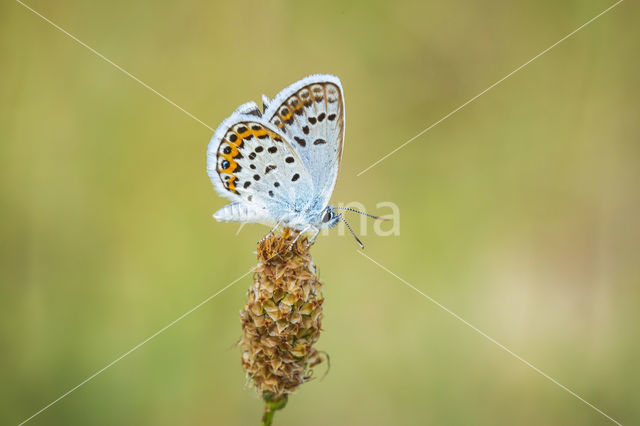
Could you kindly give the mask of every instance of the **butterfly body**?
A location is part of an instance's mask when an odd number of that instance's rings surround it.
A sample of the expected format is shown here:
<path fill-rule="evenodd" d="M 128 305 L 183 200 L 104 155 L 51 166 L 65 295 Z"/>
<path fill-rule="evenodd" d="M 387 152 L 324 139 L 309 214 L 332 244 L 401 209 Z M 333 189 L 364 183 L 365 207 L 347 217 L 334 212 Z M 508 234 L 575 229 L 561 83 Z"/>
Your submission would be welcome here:
<path fill-rule="evenodd" d="M 285 226 L 301 231 L 318 231 L 323 228 L 335 226 L 340 218 L 328 204 L 336 182 L 343 144 L 345 117 L 342 90 L 339 78 L 329 75 L 311 75 L 282 90 L 272 101 L 263 95 L 263 111 L 253 102 L 244 103 L 228 118 L 221 123 L 210 141 L 207 153 L 207 171 L 216 191 L 233 202 L 213 214 L 217 220 Z"/>

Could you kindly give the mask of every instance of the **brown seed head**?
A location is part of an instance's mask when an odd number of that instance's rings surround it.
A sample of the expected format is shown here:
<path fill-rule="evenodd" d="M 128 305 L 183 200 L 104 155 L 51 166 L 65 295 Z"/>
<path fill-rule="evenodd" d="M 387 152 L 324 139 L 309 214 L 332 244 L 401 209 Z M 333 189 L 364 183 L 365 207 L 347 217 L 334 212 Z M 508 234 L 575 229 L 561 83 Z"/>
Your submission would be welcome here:
<path fill-rule="evenodd" d="M 302 237 L 289 249 L 297 234 L 286 228 L 281 235 L 273 235 L 260 242 L 257 250 L 258 264 L 255 269 L 254 281 L 248 292 L 248 301 L 240 314 L 242 325 L 242 337 L 240 343 L 243 350 L 242 361 L 243 368 L 260 394 L 284 395 L 292 392 L 301 384 L 310 379 L 310 367 L 321 362 L 320 354 L 313 346 L 318 339 L 321 330 L 322 308 L 323 300 L 320 281 L 318 281 L 306 238 Z"/>

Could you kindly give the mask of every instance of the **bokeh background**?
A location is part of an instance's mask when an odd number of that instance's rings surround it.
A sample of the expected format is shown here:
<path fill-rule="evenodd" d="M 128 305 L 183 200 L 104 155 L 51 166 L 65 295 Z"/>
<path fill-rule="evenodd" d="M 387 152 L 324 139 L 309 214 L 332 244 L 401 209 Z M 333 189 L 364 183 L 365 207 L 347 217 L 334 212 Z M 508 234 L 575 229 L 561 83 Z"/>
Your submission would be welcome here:
<path fill-rule="evenodd" d="M 347 136 L 341 172 L 333 199 L 337 202 L 360 201 L 373 213 L 379 201 L 395 202 L 401 209 L 400 236 L 365 235 L 366 253 L 625 425 L 639 423 L 640 295 L 640 193 L 638 5 L 628 0 L 362 176 L 355 174 L 614 3 L 610 1 L 546 1 L 355 2 L 61 1 L 30 0 L 28 4 L 214 128 L 242 102 L 260 99 L 311 73 L 334 73 L 342 79 L 347 103 Z M 237 225 L 217 223 L 210 216 L 226 202 L 216 195 L 205 172 L 205 151 L 212 132 L 63 34 L 19 4 L 10 0 L 0 5 L 0 141 L 1 265 L 0 330 L 0 424 L 17 424 L 238 277 L 255 264 L 255 243 L 268 229 L 259 225 L 247 226 L 236 237 Z M 611 422 L 358 254 L 352 237 L 330 233 L 312 249 L 326 289 L 324 332 L 317 346 L 332 356 L 327 378 L 305 384 L 276 418 L 276 425 L 551 425 L 605 425 Z M 246 385 L 240 363 L 238 315 L 251 279 L 245 278 L 29 422 L 34 425 L 257 425 L 263 404 Z"/>

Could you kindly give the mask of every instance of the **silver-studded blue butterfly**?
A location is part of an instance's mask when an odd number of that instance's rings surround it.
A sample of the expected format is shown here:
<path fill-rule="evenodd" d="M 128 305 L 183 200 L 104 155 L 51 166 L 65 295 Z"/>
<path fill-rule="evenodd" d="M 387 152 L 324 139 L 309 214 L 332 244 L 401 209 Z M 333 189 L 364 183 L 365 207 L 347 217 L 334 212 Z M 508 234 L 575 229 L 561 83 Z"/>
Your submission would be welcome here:
<path fill-rule="evenodd" d="M 254 101 L 243 104 L 217 128 L 209 144 L 207 154 L 207 172 L 217 192 L 232 201 L 213 215 L 219 221 L 254 223 L 290 227 L 303 233 L 309 231 L 314 233 L 310 241 L 314 240 L 321 229 L 335 226 L 341 217 L 328 203 L 334 188 L 342 154 L 345 129 L 345 110 L 343 92 L 339 78 L 331 75 L 311 75 L 284 89 L 271 101 L 264 94 L 262 112 Z"/>

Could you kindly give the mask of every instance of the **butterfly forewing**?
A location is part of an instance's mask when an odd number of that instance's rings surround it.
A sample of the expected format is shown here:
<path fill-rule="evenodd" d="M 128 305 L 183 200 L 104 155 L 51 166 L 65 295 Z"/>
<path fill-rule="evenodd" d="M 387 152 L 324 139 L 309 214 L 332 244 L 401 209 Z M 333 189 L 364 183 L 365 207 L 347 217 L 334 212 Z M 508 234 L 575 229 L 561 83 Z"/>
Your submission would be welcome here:
<path fill-rule="evenodd" d="M 271 102 L 263 117 L 275 125 L 291 144 L 301 158 L 311 177 L 314 187 L 314 196 L 320 199 L 322 205 L 327 205 L 336 181 L 343 145 L 345 121 L 344 104 L 341 85 L 338 78 L 330 75 L 314 75 L 301 80 L 280 92 Z"/>
<path fill-rule="evenodd" d="M 233 201 L 240 201 L 259 209 L 267 209 L 272 217 L 277 217 L 279 209 L 285 209 L 290 205 L 301 202 L 297 199 L 310 192 L 312 187 L 311 179 L 300 158 L 277 128 L 253 116 L 240 114 L 233 115 L 219 127 L 209 145 L 207 165 L 208 173 L 217 191 L 223 196 Z"/>

